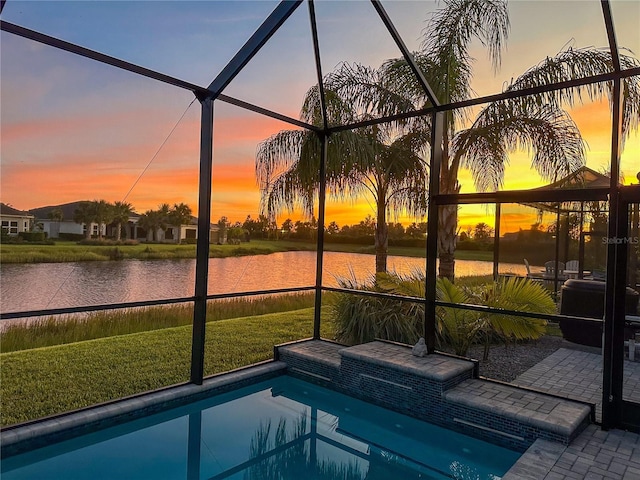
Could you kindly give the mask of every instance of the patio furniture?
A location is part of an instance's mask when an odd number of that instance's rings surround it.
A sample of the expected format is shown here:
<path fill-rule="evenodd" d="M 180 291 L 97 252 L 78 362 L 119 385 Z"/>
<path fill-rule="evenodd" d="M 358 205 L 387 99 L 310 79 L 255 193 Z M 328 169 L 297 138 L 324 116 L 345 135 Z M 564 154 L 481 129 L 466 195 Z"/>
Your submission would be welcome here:
<path fill-rule="evenodd" d="M 556 274 L 555 270 L 556 266 L 556 261 L 549 261 L 545 263 L 545 271 L 544 278 L 548 280 L 553 280 L 556 278 Z M 558 268 L 558 272 L 557 279 L 563 281 L 567 279 L 564 273 L 565 265 L 562 261 L 557 263 Z"/>
<path fill-rule="evenodd" d="M 602 327 L 604 314 L 605 292 L 606 284 L 603 282 L 588 280 L 568 279 L 562 287 L 560 314 L 585 318 L 579 319 L 571 319 L 565 318 L 559 321 L 559 325 L 565 340 L 582 345 L 597 347 L 602 347 Z M 638 303 L 640 294 L 627 286 L 626 291 L 625 311 L 627 315 L 636 315 Z M 638 328 L 631 324 L 625 324 L 625 338 L 632 338 Z"/>
<path fill-rule="evenodd" d="M 575 279 L 580 278 L 580 265 L 578 260 L 571 260 L 566 263 L 565 268 L 563 272 L 567 279 Z M 582 270 L 582 278 L 589 276 L 591 272 L 587 270 L 588 271 Z"/>
<path fill-rule="evenodd" d="M 534 281 L 541 282 L 544 278 L 543 274 L 541 273 L 532 273 L 530 265 L 527 259 L 525 257 L 524 262 L 527 274 L 526 277 Z"/>
<path fill-rule="evenodd" d="M 577 260 L 569 260 L 571 261 L 567 261 L 565 267 L 566 270 L 579 270 L 579 261 Z"/>

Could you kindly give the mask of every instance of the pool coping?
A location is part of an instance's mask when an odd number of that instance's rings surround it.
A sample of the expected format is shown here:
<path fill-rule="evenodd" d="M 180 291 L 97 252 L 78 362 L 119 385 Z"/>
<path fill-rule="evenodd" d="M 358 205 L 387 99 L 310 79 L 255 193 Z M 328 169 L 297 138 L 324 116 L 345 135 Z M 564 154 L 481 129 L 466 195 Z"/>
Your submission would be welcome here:
<path fill-rule="evenodd" d="M 286 374 L 286 363 L 271 360 L 207 378 L 199 385 L 190 383 L 172 386 L 126 398 L 26 423 L 4 427 L 0 432 L 0 458 L 5 458 L 99 430 L 158 413 L 196 401 L 237 389 L 265 380 Z"/>
<path fill-rule="evenodd" d="M 525 451 L 511 468 L 502 476 L 501 480 L 540 480 L 545 479 L 561 456 L 567 450 L 568 446 L 559 443 L 544 439 L 538 439 Z"/>
<path fill-rule="evenodd" d="M 341 349 L 339 353 L 342 358 L 349 358 L 382 367 L 389 367 L 397 371 L 439 382 L 445 382 L 474 369 L 474 363 L 466 360 L 444 356 L 439 353 L 423 356 L 403 355 L 399 358 L 397 350 L 402 348 L 402 353 L 407 353 L 410 347 L 396 343 L 378 340 Z M 372 349 L 372 345 L 377 346 Z"/>

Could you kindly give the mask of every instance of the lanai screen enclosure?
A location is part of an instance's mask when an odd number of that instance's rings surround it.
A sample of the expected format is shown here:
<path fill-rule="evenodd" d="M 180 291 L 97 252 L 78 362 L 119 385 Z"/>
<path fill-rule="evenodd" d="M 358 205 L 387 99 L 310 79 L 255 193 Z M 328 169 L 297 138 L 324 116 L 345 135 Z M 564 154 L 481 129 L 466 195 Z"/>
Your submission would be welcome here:
<path fill-rule="evenodd" d="M 324 252 L 329 201 L 358 187 L 340 185 L 336 164 L 355 175 L 358 171 L 357 141 L 349 145 L 349 138 L 385 131 L 396 139 L 410 131 L 406 141 L 419 142 L 428 167 L 421 185 L 397 183 L 403 188 L 425 191 L 424 201 L 411 206 L 399 199 L 400 209 L 426 215 L 428 220 L 425 244 L 426 294 L 424 298 L 379 295 L 425 305 L 424 335 L 429 352 L 436 350 L 436 308 L 445 307 L 499 313 L 505 311 L 484 306 L 445 303 L 436 299 L 436 276 L 453 276 L 452 231 L 455 236 L 456 213 L 462 205 L 542 204 L 608 202 L 606 281 L 603 354 L 603 428 L 640 427 L 640 405 L 624 399 L 622 390 L 624 303 L 630 243 L 616 240 L 630 238 L 629 225 L 633 205 L 640 203 L 640 187 L 618 182 L 622 168 L 635 173 L 640 165 L 636 156 L 620 164 L 626 134 L 637 127 L 640 65 L 618 42 L 619 34 L 613 15 L 623 2 L 584 2 L 590 9 L 597 8 L 601 30 L 606 33 L 606 47 L 599 50 L 592 63 L 608 67 L 571 71 L 560 57 L 581 51 L 567 48 L 555 60 L 562 75 L 545 77 L 525 74 L 522 79 L 491 87 L 480 97 L 469 88 L 462 93 L 448 91 L 448 74 L 439 73 L 429 55 L 458 47 L 474 35 L 473 30 L 486 27 L 473 24 L 448 43 L 424 42 L 420 54 L 407 47 L 415 38 L 406 38 L 397 24 L 424 2 L 346 2 L 282 1 L 274 5 L 255 31 L 208 85 L 193 82 L 102 53 L 104 48 L 76 44 L 13 22 L 20 2 L 3 1 L 2 38 L 18 37 L 149 79 L 192 94 L 200 105 L 197 250 L 194 295 L 186 297 L 67 308 L 47 308 L 2 314 L 2 320 L 190 302 L 193 308 L 190 382 L 201 384 L 205 375 L 205 330 L 207 301 L 238 296 L 251 296 L 310 290 L 315 292 L 314 338 L 320 338 L 322 294 L 329 291 L 363 296 L 364 292 L 327 285 L 323 280 Z M 295 186 L 280 184 L 281 204 L 307 207 L 317 215 L 318 232 L 315 281 L 314 285 L 211 294 L 209 290 L 209 237 L 211 220 L 224 213 L 212 211 L 212 198 L 223 185 L 216 180 L 216 142 L 214 136 L 214 112 L 228 104 L 272 119 L 313 139 L 300 149 L 309 148 L 316 167 L 301 201 L 294 199 Z M 543 106 L 576 102 L 581 95 L 609 101 L 608 164 L 610 183 L 607 187 L 559 189 L 505 189 L 501 186 L 509 151 L 522 145 L 535 152 L 533 163 L 549 179 L 560 179 L 580 167 L 581 145 L 567 138 L 570 146 L 550 161 L 546 145 L 520 139 L 517 126 L 501 131 L 510 138 L 497 140 L 488 122 L 491 114 L 509 123 L 505 105 L 538 105 L 545 115 L 555 115 Z M 229 95 L 228 88 L 284 28 L 306 8 L 307 30 L 312 42 L 308 60 L 314 71 L 307 72 L 318 86 L 308 94 L 301 119 L 265 107 L 261 100 L 250 102 Z M 386 71 L 346 65 L 327 75 L 334 65 L 323 61 L 321 14 L 327 3 L 334 14 L 356 8 L 377 20 L 380 34 L 395 48 L 396 61 L 386 63 Z M 353 111 L 337 113 L 337 95 L 348 75 L 361 80 L 348 91 L 364 103 L 353 105 Z M 488 105 L 495 105 L 476 119 L 477 131 L 455 137 L 453 124 Z M 457 171 L 462 163 L 475 175 L 476 191 L 461 192 Z M 272 193 L 276 154 L 261 165 L 265 191 Z M 365 80 L 378 81 L 378 97 L 365 106 L 362 91 Z M 464 159 L 453 152 L 476 140 L 477 157 Z M 451 28 L 452 17 L 435 15 L 430 27 Z M 386 261 L 385 240 L 376 233 L 377 253 L 385 253 L 377 269 L 383 271 Z M 500 50 L 503 32 L 496 26 L 498 38 L 479 38 Z M 563 317 L 508 311 L 512 314 L 557 321 Z M 196 2 L 195 12 L 214 7 L 222 2 Z M 463 77 L 472 77 L 463 65 L 448 65 Z M 531 3 L 531 11 L 547 12 L 548 3 Z M 576 125 L 562 118 L 565 134 L 572 135 Z M 391 154 L 386 156 L 389 171 L 401 162 Z M 281 76 L 289 63 L 283 52 L 280 62 Z M 475 2 L 444 2 L 453 9 Z M 359 39 L 371 42 L 370 51 L 378 47 L 363 31 Z M 568 1 L 569 7 L 579 16 L 583 7 Z M 637 138 L 630 137 L 631 150 L 638 155 Z M 395 90 L 382 80 L 396 76 Z M 379 197 L 392 198 L 391 190 L 377 191 Z M 378 213 L 393 210 L 393 204 L 383 204 Z M 395 94 L 400 91 L 408 94 L 401 103 Z M 470 53 L 465 50 L 460 55 L 471 63 Z M 407 11 L 397 17 L 392 14 L 406 6 Z M 404 181 L 411 170 L 403 163 Z M 623 29 L 622 36 L 632 37 L 635 33 Z M 491 61 L 483 58 L 476 61 L 483 66 Z M 152 1 L 143 8 L 159 8 Z M 378 224 L 385 224 L 386 217 L 377 217 Z M 215 52 L 215 44 L 204 48 Z M 357 23 L 340 27 L 357 28 Z M 300 97 L 290 102 L 300 104 Z"/>

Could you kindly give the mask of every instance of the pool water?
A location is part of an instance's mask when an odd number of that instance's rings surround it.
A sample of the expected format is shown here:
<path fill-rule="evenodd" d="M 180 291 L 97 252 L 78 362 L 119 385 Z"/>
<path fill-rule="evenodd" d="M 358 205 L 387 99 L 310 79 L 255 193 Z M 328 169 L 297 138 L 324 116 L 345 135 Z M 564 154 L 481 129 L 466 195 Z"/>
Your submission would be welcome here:
<path fill-rule="evenodd" d="M 333 479 L 356 480 L 448 479 L 493 480 L 501 477 L 519 457 L 518 453 L 429 424 L 287 376 L 282 376 L 212 398 L 2 460 L 2 480 L 29 479 L 177 479 L 194 480 L 198 479 L 323 480 Z"/>

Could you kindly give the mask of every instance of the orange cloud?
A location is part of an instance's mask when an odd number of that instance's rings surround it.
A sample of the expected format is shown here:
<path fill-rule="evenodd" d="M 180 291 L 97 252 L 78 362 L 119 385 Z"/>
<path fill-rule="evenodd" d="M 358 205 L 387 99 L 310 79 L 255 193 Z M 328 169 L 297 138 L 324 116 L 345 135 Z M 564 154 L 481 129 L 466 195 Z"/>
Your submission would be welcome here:
<path fill-rule="evenodd" d="M 243 111 L 244 115 L 238 115 L 228 116 L 221 114 L 220 118 L 216 118 L 214 125 L 214 149 L 218 142 L 225 144 L 244 142 L 254 142 L 254 146 L 278 132 L 282 130 L 293 130 L 299 128 L 269 117 L 265 117 L 257 114 L 248 114 Z M 255 150 L 251 154 L 255 154 Z"/>

